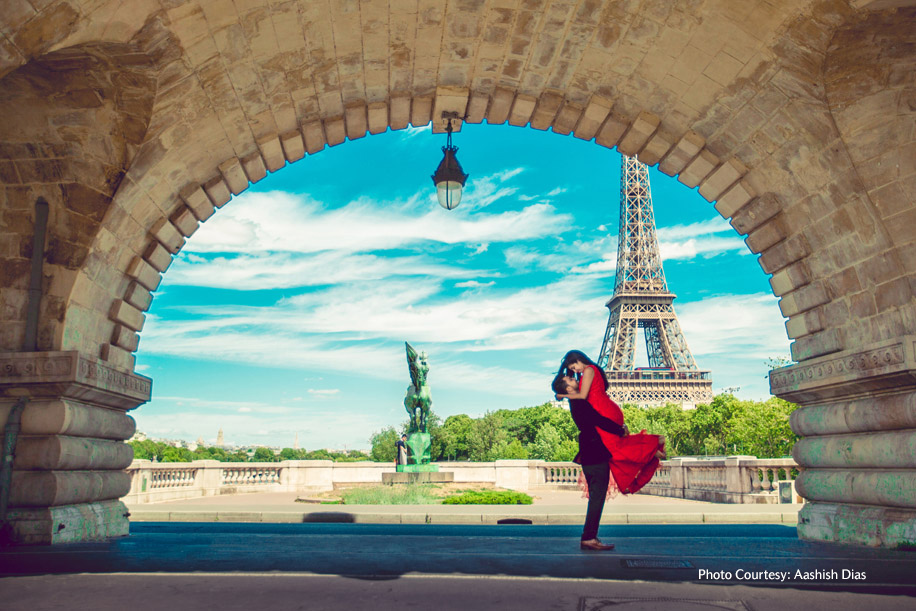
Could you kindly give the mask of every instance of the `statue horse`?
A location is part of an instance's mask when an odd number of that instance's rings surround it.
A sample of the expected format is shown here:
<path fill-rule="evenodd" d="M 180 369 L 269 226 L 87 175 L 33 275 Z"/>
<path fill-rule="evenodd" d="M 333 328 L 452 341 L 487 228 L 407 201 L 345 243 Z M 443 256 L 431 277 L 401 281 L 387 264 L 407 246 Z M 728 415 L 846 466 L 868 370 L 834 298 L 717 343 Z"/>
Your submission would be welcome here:
<path fill-rule="evenodd" d="M 427 433 L 427 421 L 432 402 L 429 388 L 426 378 L 429 369 L 426 352 L 417 352 L 409 343 L 405 342 L 407 359 L 412 384 L 407 388 L 404 404 L 410 418 L 409 433 Z"/>

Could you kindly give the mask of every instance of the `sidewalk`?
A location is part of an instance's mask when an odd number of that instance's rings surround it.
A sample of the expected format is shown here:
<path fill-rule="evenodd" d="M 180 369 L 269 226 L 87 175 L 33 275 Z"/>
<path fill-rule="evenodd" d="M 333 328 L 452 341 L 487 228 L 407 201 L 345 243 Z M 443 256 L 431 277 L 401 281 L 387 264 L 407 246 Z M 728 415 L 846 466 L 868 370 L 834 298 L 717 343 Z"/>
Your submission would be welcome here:
<path fill-rule="evenodd" d="M 587 502 L 578 491 L 560 491 L 547 490 L 529 492 L 535 498 L 533 505 L 347 505 L 296 503 L 299 493 L 266 493 L 227 495 L 158 503 L 129 505 L 131 522 L 240 522 L 295 523 L 307 522 L 385 524 L 493 524 L 508 520 L 541 525 L 558 525 L 581 524 L 584 519 Z M 800 504 L 761 504 L 747 505 L 721 504 L 646 495 L 621 496 L 607 500 L 601 524 L 695 524 L 710 523 L 779 524 L 796 525 Z"/>

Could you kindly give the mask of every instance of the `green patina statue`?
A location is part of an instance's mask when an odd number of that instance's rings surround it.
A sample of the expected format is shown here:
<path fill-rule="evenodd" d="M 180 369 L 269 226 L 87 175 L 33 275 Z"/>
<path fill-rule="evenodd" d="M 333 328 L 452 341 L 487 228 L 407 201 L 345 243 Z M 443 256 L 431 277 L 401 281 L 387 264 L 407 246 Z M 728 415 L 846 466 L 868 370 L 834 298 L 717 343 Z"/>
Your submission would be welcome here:
<path fill-rule="evenodd" d="M 429 368 L 426 352 L 417 352 L 409 343 L 405 342 L 408 366 L 411 380 L 411 384 L 407 389 L 404 401 L 405 408 L 409 415 L 408 439 L 407 444 L 412 452 L 413 464 L 406 467 L 415 467 L 419 465 L 429 466 L 431 441 L 427 426 L 427 422 L 431 407 L 431 397 L 427 379 Z"/>
<path fill-rule="evenodd" d="M 410 418 L 408 434 L 419 432 L 427 433 L 427 420 L 431 405 L 430 389 L 427 383 L 427 375 L 429 368 L 426 352 L 418 353 L 409 343 L 405 342 L 406 352 L 411 384 L 407 389 L 404 404 Z"/>

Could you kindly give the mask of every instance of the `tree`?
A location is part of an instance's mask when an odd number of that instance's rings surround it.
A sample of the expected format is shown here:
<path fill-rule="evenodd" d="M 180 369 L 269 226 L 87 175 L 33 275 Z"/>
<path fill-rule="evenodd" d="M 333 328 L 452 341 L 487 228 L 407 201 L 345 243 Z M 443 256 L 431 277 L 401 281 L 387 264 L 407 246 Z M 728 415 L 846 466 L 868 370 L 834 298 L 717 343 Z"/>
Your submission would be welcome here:
<path fill-rule="evenodd" d="M 529 454 L 528 449 L 517 439 L 511 440 L 511 442 L 500 447 L 497 453 L 496 459 L 529 459 Z"/>
<path fill-rule="evenodd" d="M 300 460 L 304 453 L 304 450 L 298 450 L 291 448 L 283 448 L 281 451 L 279 456 L 281 461 L 292 460 Z"/>
<path fill-rule="evenodd" d="M 445 421 L 439 429 L 439 434 L 443 443 L 442 456 L 447 459 L 460 460 L 468 460 L 469 456 L 469 437 L 471 437 L 474 420 L 464 414 L 448 416 Z"/>
<path fill-rule="evenodd" d="M 393 463 L 396 458 L 396 443 L 400 436 L 394 428 L 390 426 L 382 430 L 373 434 L 369 440 L 371 449 L 370 454 L 371 459 L 376 462 L 384 462 Z"/>
<path fill-rule="evenodd" d="M 503 426 L 503 418 L 497 413 L 487 412 L 484 417 L 474 421 L 468 439 L 469 460 L 477 462 L 487 462 L 495 459 L 501 445 L 507 445 L 507 433 Z"/>
<path fill-rule="evenodd" d="M 762 457 L 778 457 L 790 455 L 792 447 L 799 437 L 792 432 L 789 424 L 791 412 L 798 408 L 795 404 L 773 397 L 764 403 L 750 402 L 741 410 L 735 413 L 730 423 L 730 431 L 728 442 L 740 453 Z"/>
<path fill-rule="evenodd" d="M 271 449 L 264 447 L 259 447 L 255 449 L 253 457 L 254 462 L 273 462 L 277 461 L 277 457 Z"/>
<path fill-rule="evenodd" d="M 532 458 L 550 461 L 555 460 L 555 456 L 558 451 L 562 440 L 556 429 L 550 424 L 544 424 L 538 432 L 535 439 L 534 443 L 529 446 L 530 455 Z"/>

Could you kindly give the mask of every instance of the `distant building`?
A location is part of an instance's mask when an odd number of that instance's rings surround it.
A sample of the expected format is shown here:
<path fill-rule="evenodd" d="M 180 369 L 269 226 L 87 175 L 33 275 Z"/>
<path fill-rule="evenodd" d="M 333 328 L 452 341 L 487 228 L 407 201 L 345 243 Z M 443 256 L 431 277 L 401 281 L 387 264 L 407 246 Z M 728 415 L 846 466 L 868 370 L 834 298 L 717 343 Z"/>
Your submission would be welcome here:
<path fill-rule="evenodd" d="M 223 447 L 225 444 L 224 437 L 224 433 L 221 427 L 218 432 L 216 443 L 217 448 L 218 447 Z"/>

